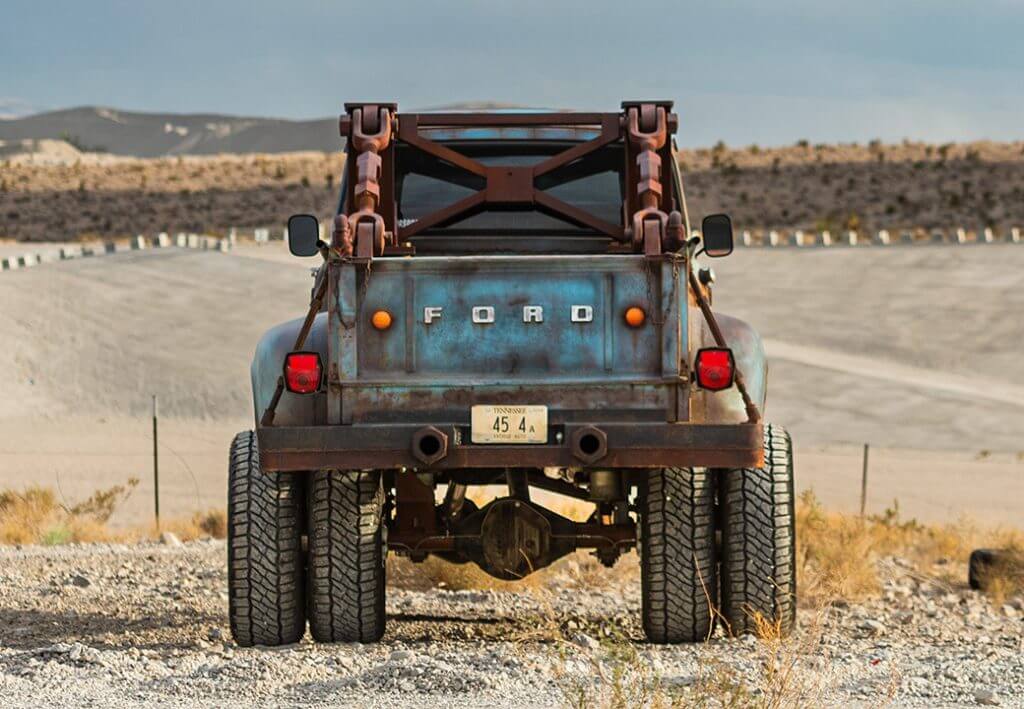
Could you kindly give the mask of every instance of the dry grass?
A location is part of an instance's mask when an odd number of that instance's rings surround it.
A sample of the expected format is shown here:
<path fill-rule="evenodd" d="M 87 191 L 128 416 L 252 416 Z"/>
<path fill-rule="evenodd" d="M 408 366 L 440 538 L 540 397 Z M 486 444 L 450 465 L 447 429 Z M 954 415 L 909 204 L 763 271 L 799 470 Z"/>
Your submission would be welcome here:
<path fill-rule="evenodd" d="M 126 484 L 98 491 L 82 502 L 69 506 L 60 503 L 52 489 L 31 486 L 20 492 L 9 490 L 0 492 L 0 543 L 15 544 L 57 544 L 73 542 L 109 541 L 112 536 L 107 524 L 116 507 L 128 497 L 139 481 L 132 479 Z"/>
<path fill-rule="evenodd" d="M 921 578 L 962 587 L 971 550 L 981 547 L 1014 550 L 1024 555 L 1024 533 L 1017 529 L 983 528 L 965 519 L 941 525 L 927 525 L 901 518 L 897 502 L 883 514 L 865 519 L 824 510 L 811 491 L 803 493 L 797 505 L 797 557 L 801 608 L 821 608 L 839 599 L 857 601 L 879 593 L 885 580 L 886 560 L 897 556 Z M 62 503 L 52 489 L 32 486 L 20 491 L 0 490 L 0 544 L 51 544 L 106 541 L 132 541 L 159 537 L 160 531 L 171 531 L 183 540 L 226 537 L 226 512 L 216 507 L 188 518 L 164 520 L 159 531 L 154 527 L 112 527 L 108 523 L 116 508 L 129 497 L 139 481 L 130 478 L 126 483 L 101 490 L 74 504 Z M 471 564 L 454 564 L 432 557 L 420 564 L 392 556 L 388 562 L 389 583 L 396 587 L 411 589 L 485 590 L 542 592 L 554 586 L 584 590 L 616 586 L 636 580 L 640 570 L 635 553 L 624 556 L 613 570 L 604 567 L 588 553 L 578 552 L 517 582 L 496 580 Z M 1015 564 L 1002 564 L 988 570 L 987 593 L 997 603 L 1024 591 L 1024 571 Z M 579 520 L 589 515 L 589 504 L 571 500 L 557 504 L 543 500 L 561 514 Z M 486 493 L 478 493 L 474 501 L 481 505 L 486 502 Z"/>
<path fill-rule="evenodd" d="M 195 514 L 191 519 L 173 519 L 164 521 L 159 531 L 156 527 L 112 527 L 108 522 L 119 505 L 127 499 L 139 482 L 133 478 L 125 484 L 97 491 L 84 500 L 73 504 L 62 504 L 52 489 L 35 486 L 30 486 L 21 491 L 7 490 L 0 492 L 0 544 L 39 544 L 46 545 L 94 542 L 127 542 L 158 538 L 161 531 L 171 531 L 184 541 L 206 537 L 223 538 L 226 534 L 226 513 L 221 508 Z"/>
<path fill-rule="evenodd" d="M 634 707 L 679 707 L 678 699 L 640 654 L 636 646 L 625 638 L 615 638 L 604 643 L 599 651 L 584 658 L 589 670 L 582 673 L 572 673 L 569 669 L 569 645 L 562 654 L 561 665 L 555 669 L 555 677 L 567 705 L 576 709 L 628 709 Z"/>
<path fill-rule="evenodd" d="M 563 653 L 561 665 L 556 671 L 556 679 L 567 705 L 581 709 L 625 709 L 633 707 L 755 707 L 761 709 L 787 709 L 821 705 L 826 687 L 821 673 L 815 672 L 812 666 L 818 656 L 822 625 L 818 623 L 792 638 L 782 638 L 776 628 L 766 627 L 753 650 L 759 666 L 756 672 L 741 672 L 723 661 L 702 653 L 697 655 L 694 675 L 682 681 L 669 681 L 654 669 L 655 665 L 641 651 L 642 647 L 623 637 L 606 638 L 598 650 L 585 657 L 588 672 L 568 671 L 571 661 L 569 652 Z"/>
<path fill-rule="evenodd" d="M 926 525 L 901 518 L 897 501 L 883 514 L 865 519 L 823 510 L 811 491 L 802 494 L 797 509 L 797 556 L 801 604 L 814 607 L 838 599 L 856 601 L 878 593 L 884 580 L 884 559 L 898 557 L 920 577 L 952 585 L 964 585 L 970 552 L 976 548 L 1024 549 L 1024 534 L 1021 530 L 1005 528 L 984 528 L 966 519 L 940 525 Z M 1009 568 L 997 584 L 1001 596 L 1024 592 L 1020 577 Z"/>

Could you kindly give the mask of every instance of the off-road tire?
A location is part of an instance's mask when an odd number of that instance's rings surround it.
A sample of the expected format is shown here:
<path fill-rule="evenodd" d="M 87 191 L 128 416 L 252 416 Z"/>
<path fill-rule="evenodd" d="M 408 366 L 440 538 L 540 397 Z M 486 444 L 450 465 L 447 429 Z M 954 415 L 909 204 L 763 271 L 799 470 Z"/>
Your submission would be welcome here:
<path fill-rule="evenodd" d="M 309 501 L 309 603 L 311 635 L 319 642 L 375 642 L 383 636 L 385 628 L 385 577 L 382 514 L 384 498 L 380 472 L 319 471 L 314 474 Z"/>
<path fill-rule="evenodd" d="M 302 536 L 304 523 L 302 479 L 290 474 L 265 472 L 261 469 L 255 433 L 248 431 L 237 434 L 230 449 L 228 492 L 228 569 L 229 619 L 233 638 L 241 646 L 265 645 L 277 646 L 298 642 L 305 632 L 304 559 Z"/>
<path fill-rule="evenodd" d="M 787 634 L 794 628 L 796 620 L 796 584 L 793 461 L 790 436 L 782 427 L 765 424 L 764 429 L 764 467 L 721 470 L 720 492 L 722 539 L 720 576 L 721 584 L 721 610 L 728 632 L 734 635 L 763 632 Z"/>
<path fill-rule="evenodd" d="M 641 492 L 641 539 L 640 544 L 641 566 L 642 618 L 645 635 L 652 642 L 661 644 L 705 641 L 710 637 L 714 623 L 713 607 L 717 599 L 714 511 L 714 478 L 707 470 L 687 468 L 665 468 L 650 471 Z"/>

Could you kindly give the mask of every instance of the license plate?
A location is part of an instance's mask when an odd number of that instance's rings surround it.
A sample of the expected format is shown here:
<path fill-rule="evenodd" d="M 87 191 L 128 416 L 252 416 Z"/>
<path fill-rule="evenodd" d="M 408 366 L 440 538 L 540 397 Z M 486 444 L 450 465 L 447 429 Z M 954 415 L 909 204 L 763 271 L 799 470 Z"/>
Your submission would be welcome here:
<path fill-rule="evenodd" d="M 478 405 L 471 408 L 471 439 L 473 443 L 547 443 L 548 411 L 547 406 L 530 405 L 514 406 L 498 406 Z"/>

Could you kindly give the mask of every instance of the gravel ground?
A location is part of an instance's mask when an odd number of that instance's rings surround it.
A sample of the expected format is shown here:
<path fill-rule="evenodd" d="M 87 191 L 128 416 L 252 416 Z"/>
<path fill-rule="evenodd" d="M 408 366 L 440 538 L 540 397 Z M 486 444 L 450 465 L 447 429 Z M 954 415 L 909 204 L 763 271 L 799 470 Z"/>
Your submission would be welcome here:
<path fill-rule="evenodd" d="M 518 591 L 417 589 L 422 583 L 389 589 L 387 635 L 379 645 L 303 643 L 279 649 L 239 649 L 228 638 L 223 541 L 186 543 L 0 549 L 0 700 L 6 706 L 195 705 L 235 706 L 248 704 L 378 706 L 559 706 L 585 700 L 596 705 L 622 691 L 626 706 L 644 703 L 660 692 L 690 703 L 705 697 L 740 697 L 739 705 L 770 703 L 778 691 L 793 705 L 896 706 L 1024 705 L 1024 598 L 1013 598 L 998 606 L 970 590 L 920 580 L 900 559 L 884 560 L 885 597 L 859 605 L 838 605 L 821 612 L 802 611 L 799 636 L 785 643 L 715 638 L 700 646 L 656 647 L 643 643 L 637 621 L 639 591 L 632 556 L 619 561 L 625 568 L 595 576 L 584 557 L 569 558 L 547 574 L 544 586 L 528 585 Z"/>

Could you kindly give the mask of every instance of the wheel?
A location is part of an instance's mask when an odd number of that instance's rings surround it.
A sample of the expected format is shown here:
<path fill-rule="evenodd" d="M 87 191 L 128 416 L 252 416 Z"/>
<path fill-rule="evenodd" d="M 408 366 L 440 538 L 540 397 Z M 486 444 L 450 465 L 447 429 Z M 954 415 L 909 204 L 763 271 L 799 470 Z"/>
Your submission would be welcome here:
<path fill-rule="evenodd" d="M 322 642 L 374 642 L 382 638 L 385 628 L 385 560 L 382 515 L 384 498 L 380 472 L 319 471 L 314 474 L 309 505 L 309 581 L 310 629 L 315 640 Z"/>
<path fill-rule="evenodd" d="M 721 610 L 730 632 L 735 635 L 770 631 L 786 634 L 794 628 L 796 619 L 796 582 L 792 440 L 782 427 L 766 424 L 764 428 L 764 467 L 721 471 L 720 503 L 722 507 Z"/>
<path fill-rule="evenodd" d="M 300 478 L 289 474 L 264 472 L 261 468 L 255 434 L 248 431 L 237 434 L 231 446 L 228 488 L 228 579 L 230 628 L 235 641 L 242 646 L 264 645 L 273 646 L 294 643 L 301 639 L 305 631 L 303 528 L 303 490 Z"/>
<path fill-rule="evenodd" d="M 716 574 L 713 476 L 706 471 L 687 468 L 664 468 L 650 472 L 641 495 L 641 583 L 643 628 L 648 639 L 655 643 L 702 642 L 710 637 L 714 622 L 713 607 L 717 599 L 718 589 Z"/>

